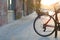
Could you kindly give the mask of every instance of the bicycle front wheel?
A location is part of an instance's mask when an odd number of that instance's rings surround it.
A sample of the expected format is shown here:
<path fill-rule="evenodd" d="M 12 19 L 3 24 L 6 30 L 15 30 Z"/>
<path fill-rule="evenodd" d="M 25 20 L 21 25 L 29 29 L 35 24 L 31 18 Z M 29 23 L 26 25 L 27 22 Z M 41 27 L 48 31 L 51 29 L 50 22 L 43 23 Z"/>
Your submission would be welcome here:
<path fill-rule="evenodd" d="M 54 34 L 55 28 L 55 22 L 53 17 L 49 15 L 44 15 L 36 17 L 35 21 L 34 19 L 33 27 L 35 32 L 39 35 L 45 37 L 50 36 L 53 32 Z"/>

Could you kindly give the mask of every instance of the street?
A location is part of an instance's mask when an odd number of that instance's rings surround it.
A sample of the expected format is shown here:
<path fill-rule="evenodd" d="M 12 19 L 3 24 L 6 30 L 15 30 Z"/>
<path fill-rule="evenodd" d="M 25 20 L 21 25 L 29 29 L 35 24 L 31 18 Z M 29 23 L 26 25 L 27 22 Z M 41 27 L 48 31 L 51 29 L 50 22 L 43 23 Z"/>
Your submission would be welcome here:
<path fill-rule="evenodd" d="M 53 38 L 55 37 L 54 33 L 50 36 L 46 37 L 42 37 L 36 34 L 33 28 L 33 24 L 35 17 L 36 19 L 37 14 L 35 12 L 31 14 L 16 21 L 15 21 L 12 23 L 5 25 L 2 27 L 0 27 L 0 40 L 60 40 L 60 31 L 58 31 L 58 35 L 57 38 Z"/>

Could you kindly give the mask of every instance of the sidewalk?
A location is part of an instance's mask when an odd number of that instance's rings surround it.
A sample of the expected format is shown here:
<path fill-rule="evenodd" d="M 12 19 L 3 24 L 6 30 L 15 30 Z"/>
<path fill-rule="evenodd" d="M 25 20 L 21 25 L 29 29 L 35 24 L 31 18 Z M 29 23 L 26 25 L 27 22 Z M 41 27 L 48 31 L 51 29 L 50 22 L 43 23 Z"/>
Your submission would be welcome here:
<path fill-rule="evenodd" d="M 42 37 L 36 34 L 33 28 L 33 22 L 35 18 L 37 15 L 34 13 L 33 13 L 28 16 L 21 18 L 23 19 L 18 20 L 13 23 L 6 25 L 5 26 L 0 28 L 0 40 L 60 40 L 60 32 L 58 32 L 58 37 L 56 38 L 54 38 L 54 32 L 51 36 L 47 37 Z"/>
<path fill-rule="evenodd" d="M 30 14 L 31 15 L 26 16 L 16 21 L 15 21 L 13 23 L 8 24 L 1 27 L 0 29 L 0 35 L 1 37 L 0 37 L 0 40 L 5 40 L 6 39 L 6 40 L 9 39 L 7 36 L 9 35 L 12 35 L 10 33 L 14 32 L 14 30 L 18 30 L 19 29 L 19 30 L 24 30 L 25 29 L 25 27 L 28 27 L 29 25 L 32 24 L 33 21 L 34 21 L 34 19 L 35 19 L 36 15 L 35 13 Z M 24 27 L 24 26 L 26 26 Z M 8 38 L 6 39 L 6 38 Z M 34 15 L 35 15 L 35 16 Z M 29 23 L 30 22 L 30 23 Z"/>

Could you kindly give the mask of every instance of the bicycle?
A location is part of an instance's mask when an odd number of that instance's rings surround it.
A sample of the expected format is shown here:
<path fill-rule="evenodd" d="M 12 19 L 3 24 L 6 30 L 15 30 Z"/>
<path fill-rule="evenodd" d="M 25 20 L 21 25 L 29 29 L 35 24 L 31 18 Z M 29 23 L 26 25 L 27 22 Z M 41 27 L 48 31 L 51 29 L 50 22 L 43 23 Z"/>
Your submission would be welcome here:
<path fill-rule="evenodd" d="M 55 39 L 57 36 L 57 30 L 59 29 L 60 31 L 60 25 L 59 20 L 57 15 L 58 15 L 56 11 L 55 10 L 55 14 L 51 16 L 52 15 L 46 14 L 41 14 L 36 17 L 34 21 L 33 26 L 34 30 L 39 36 L 46 37 L 52 35 L 55 31 Z"/>

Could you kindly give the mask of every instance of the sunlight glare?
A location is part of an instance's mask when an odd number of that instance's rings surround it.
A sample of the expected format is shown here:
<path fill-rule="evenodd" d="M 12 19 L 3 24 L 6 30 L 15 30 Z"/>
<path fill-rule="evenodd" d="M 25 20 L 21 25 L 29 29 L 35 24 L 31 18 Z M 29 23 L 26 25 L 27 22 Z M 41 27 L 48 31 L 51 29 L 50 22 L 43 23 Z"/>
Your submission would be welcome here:
<path fill-rule="evenodd" d="M 10 0 L 10 6 L 12 4 L 12 0 Z"/>
<path fill-rule="evenodd" d="M 55 13 L 56 12 L 50 11 L 49 10 L 49 15 L 54 15 Z"/>
<path fill-rule="evenodd" d="M 46 5 L 50 5 L 55 3 L 59 1 L 60 1 L 60 0 L 41 0 L 41 4 Z"/>

